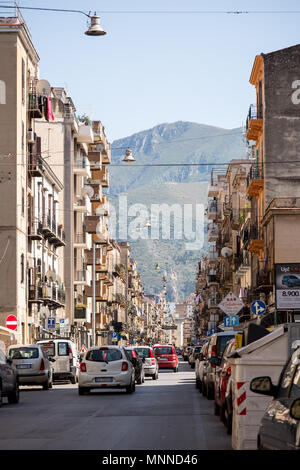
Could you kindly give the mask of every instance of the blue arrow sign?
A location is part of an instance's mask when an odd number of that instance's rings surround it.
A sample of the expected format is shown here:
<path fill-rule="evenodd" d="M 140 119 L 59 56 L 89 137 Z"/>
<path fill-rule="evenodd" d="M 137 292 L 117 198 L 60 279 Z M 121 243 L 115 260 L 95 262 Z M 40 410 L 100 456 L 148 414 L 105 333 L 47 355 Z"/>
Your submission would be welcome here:
<path fill-rule="evenodd" d="M 48 328 L 49 330 L 53 329 L 54 331 L 55 327 L 55 318 L 49 317 L 48 320 Z"/>
<path fill-rule="evenodd" d="M 224 318 L 224 326 L 227 327 L 233 327 L 238 325 L 239 323 L 239 317 L 236 315 L 232 315 Z"/>
<path fill-rule="evenodd" d="M 258 316 L 264 314 L 266 310 L 266 305 L 263 301 L 259 300 L 256 300 L 252 302 L 251 307 L 251 311 L 253 314 Z"/>

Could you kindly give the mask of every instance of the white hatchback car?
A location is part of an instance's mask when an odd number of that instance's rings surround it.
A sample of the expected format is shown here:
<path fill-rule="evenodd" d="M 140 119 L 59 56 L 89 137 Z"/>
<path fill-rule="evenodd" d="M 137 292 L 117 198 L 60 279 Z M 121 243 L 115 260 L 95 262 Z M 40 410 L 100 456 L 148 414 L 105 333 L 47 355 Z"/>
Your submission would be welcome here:
<path fill-rule="evenodd" d="M 78 391 L 80 396 L 86 393 L 93 389 L 114 388 L 125 388 L 127 393 L 131 393 L 135 391 L 135 371 L 129 357 L 124 348 L 119 346 L 110 345 L 108 346 L 100 346 L 89 348 L 81 360 L 78 378 Z"/>

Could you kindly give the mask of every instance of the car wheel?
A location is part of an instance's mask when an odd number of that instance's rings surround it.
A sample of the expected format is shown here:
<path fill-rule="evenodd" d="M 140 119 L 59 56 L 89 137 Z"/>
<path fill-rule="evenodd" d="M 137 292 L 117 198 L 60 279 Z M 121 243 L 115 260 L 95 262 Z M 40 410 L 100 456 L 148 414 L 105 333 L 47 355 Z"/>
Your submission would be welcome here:
<path fill-rule="evenodd" d="M 224 404 L 220 406 L 220 421 L 225 425 L 226 422 L 225 417 L 225 409 Z"/>
<path fill-rule="evenodd" d="M 157 370 L 153 376 L 152 374 L 152 379 L 155 380 L 159 379 L 158 378 L 158 374 Z"/>
<path fill-rule="evenodd" d="M 203 388 L 202 382 L 199 378 L 199 383 L 198 387 L 200 394 L 202 392 Z"/>
<path fill-rule="evenodd" d="M 202 392 L 203 396 L 206 396 L 207 394 L 207 388 L 205 383 L 202 383 Z"/>
<path fill-rule="evenodd" d="M 192 363 L 191 366 L 192 369 L 196 368 L 195 367 L 195 363 Z"/>
<path fill-rule="evenodd" d="M 208 384 L 207 386 L 207 395 L 206 395 L 208 400 L 212 400 L 214 397 L 214 391 L 211 387 L 210 388 Z"/>
<path fill-rule="evenodd" d="M 47 381 L 43 384 L 42 388 L 43 386 L 43 390 L 48 390 L 49 388 L 49 378 L 47 378 Z"/>
<path fill-rule="evenodd" d="M 8 402 L 11 404 L 15 404 L 19 403 L 19 385 L 20 384 L 16 383 L 16 386 L 14 391 L 8 395 Z"/>
<path fill-rule="evenodd" d="M 72 376 L 70 379 L 70 383 L 72 384 L 76 384 L 76 377 Z"/>
<path fill-rule="evenodd" d="M 142 372 L 141 372 L 138 378 L 137 383 L 139 385 L 141 385 L 143 383 L 143 379 Z"/>
<path fill-rule="evenodd" d="M 126 392 L 127 394 L 131 394 L 135 389 L 135 382 L 132 380 L 129 385 L 129 386 L 126 387 Z M 134 385 L 134 389 L 133 387 Z"/>
<path fill-rule="evenodd" d="M 2 406 L 3 400 L 2 388 L 2 384 L 0 382 L 0 408 Z"/>
<path fill-rule="evenodd" d="M 53 387 L 53 382 L 51 382 L 53 381 L 49 382 L 49 389 L 52 389 Z"/>
<path fill-rule="evenodd" d="M 214 414 L 217 416 L 221 415 L 220 414 L 220 407 L 216 402 L 215 400 L 214 405 Z"/>
<path fill-rule="evenodd" d="M 196 382 L 195 383 L 196 389 L 199 389 L 199 379 L 196 378 Z"/>
<path fill-rule="evenodd" d="M 84 395 L 89 393 L 90 391 L 90 389 L 84 387 L 80 387 L 79 385 L 78 390 L 79 395 Z"/>

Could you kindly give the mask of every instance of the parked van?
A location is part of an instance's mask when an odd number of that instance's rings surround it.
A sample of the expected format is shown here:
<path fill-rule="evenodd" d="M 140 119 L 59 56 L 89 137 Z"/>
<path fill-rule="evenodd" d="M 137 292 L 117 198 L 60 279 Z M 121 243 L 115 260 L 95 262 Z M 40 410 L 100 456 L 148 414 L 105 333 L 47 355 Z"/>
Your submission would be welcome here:
<path fill-rule="evenodd" d="M 60 338 L 60 339 L 40 340 L 36 343 L 41 345 L 43 349 L 47 354 L 49 358 L 55 359 L 53 367 L 53 381 L 58 380 L 68 380 L 75 385 L 78 375 L 79 354 L 74 343 L 69 339 Z"/>

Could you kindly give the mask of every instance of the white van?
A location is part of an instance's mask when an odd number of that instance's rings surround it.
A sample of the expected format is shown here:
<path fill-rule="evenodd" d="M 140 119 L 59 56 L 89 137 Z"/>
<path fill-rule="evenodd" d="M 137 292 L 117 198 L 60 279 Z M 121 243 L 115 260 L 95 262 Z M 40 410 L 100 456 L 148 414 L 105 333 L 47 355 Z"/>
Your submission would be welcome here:
<path fill-rule="evenodd" d="M 78 376 L 79 355 L 75 345 L 71 340 L 62 338 L 58 339 L 41 340 L 37 341 L 37 344 L 40 344 L 45 352 L 46 352 L 49 358 L 53 358 L 56 360 L 53 364 L 53 381 L 58 380 L 69 380 L 73 384 L 75 384 Z"/>

